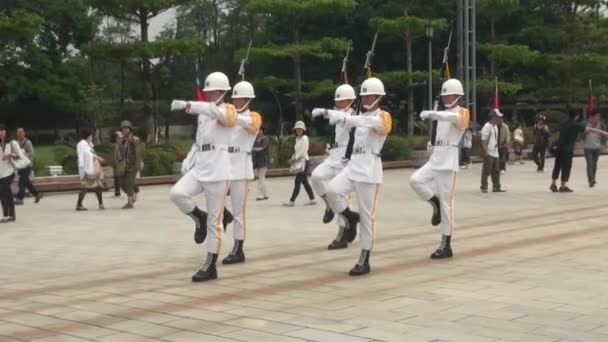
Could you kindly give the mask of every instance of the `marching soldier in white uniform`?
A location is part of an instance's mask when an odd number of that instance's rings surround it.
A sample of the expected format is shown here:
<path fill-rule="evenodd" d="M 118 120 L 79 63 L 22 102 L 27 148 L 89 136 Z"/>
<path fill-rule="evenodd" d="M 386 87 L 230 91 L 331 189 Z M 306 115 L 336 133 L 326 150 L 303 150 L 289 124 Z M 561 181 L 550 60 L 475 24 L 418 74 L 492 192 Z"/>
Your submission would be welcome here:
<path fill-rule="evenodd" d="M 329 118 L 330 124 L 341 125 L 346 129 L 355 128 L 354 143 L 350 160 L 344 168 L 329 184 L 327 194 L 328 201 L 333 211 L 340 214 L 346 223 L 344 234 L 347 242 L 352 242 L 356 235 L 356 226 L 360 221 L 360 238 L 361 254 L 358 262 L 350 271 L 350 276 L 357 276 L 366 274 L 370 272 L 369 260 L 375 237 L 375 220 L 379 187 L 383 180 L 383 171 L 380 153 L 387 136 L 390 132 L 392 127 L 392 121 L 390 113 L 380 110 L 379 103 L 385 94 L 384 85 L 378 78 L 370 78 L 362 83 L 360 94 L 363 107 L 365 112 L 357 116 L 351 116 L 343 111 L 319 109 L 313 110 L 313 116 L 325 116 Z M 356 193 L 359 213 L 355 213 L 349 208 L 346 196 L 354 191 Z"/>
<path fill-rule="evenodd" d="M 427 163 L 415 172 L 410 179 L 410 186 L 422 199 L 429 202 L 433 208 L 432 225 L 438 226 L 442 235 L 442 239 L 438 249 L 429 256 L 433 259 L 439 259 L 452 257 L 451 238 L 454 228 L 454 202 L 456 173 L 459 169 L 459 143 L 462 136 L 469 124 L 469 110 L 459 107 L 459 101 L 464 94 L 461 82 L 456 79 L 449 79 L 442 84 L 441 96 L 445 111 L 422 111 L 420 115 L 422 120 L 430 119 L 438 122 L 435 141 L 430 159 Z"/>
<path fill-rule="evenodd" d="M 230 148 L 233 130 L 237 122 L 237 112 L 234 106 L 224 102 L 226 94 L 231 88 L 227 76 L 219 72 L 214 72 L 206 78 L 203 90 L 209 102 L 198 102 L 172 101 L 171 110 L 185 109 L 188 114 L 198 115 L 198 127 L 196 135 L 196 155 L 193 159 L 194 164 L 191 170 L 178 181 L 170 191 L 170 198 L 181 211 L 191 217 L 195 223 L 195 241 L 199 244 L 207 240 L 207 255 L 200 270 L 192 278 L 193 283 L 211 280 L 217 278 L 216 264 L 221 245 L 223 231 L 222 222 L 222 215 L 224 208 L 231 177 Z M 198 208 L 192 200 L 193 197 L 204 192 L 205 196 L 207 213 Z"/>
<path fill-rule="evenodd" d="M 345 164 L 344 158 L 349 138 L 349 130 L 343 125 L 338 124 L 334 126 L 335 138 L 328 147 L 329 155 L 321 164 L 314 169 L 311 177 L 312 185 L 316 193 L 325 201 L 326 207 L 323 219 L 324 224 L 332 221 L 335 216 L 327 200 L 327 188 L 330 181 L 341 172 Z M 355 91 L 351 85 L 343 84 L 336 88 L 334 102 L 335 100 L 336 110 L 343 111 L 346 116 L 350 116 L 353 110 L 352 105 L 356 97 Z M 344 237 L 345 221 L 340 215 L 338 218 L 338 233 L 336 237 L 328 247 L 330 250 L 346 248 L 348 245 Z"/>
<path fill-rule="evenodd" d="M 229 148 L 231 172 L 230 195 L 234 219 L 233 224 L 234 246 L 230 254 L 222 260 L 222 264 L 230 264 L 241 263 L 245 261 L 245 256 L 243 250 L 243 244 L 247 234 L 246 209 L 250 182 L 254 178 L 251 151 L 259 129 L 262 123 L 262 118 L 260 114 L 249 110 L 249 104 L 255 95 L 253 86 L 248 81 L 243 81 L 235 84 L 232 94 L 232 101 L 237 111 L 237 125 L 232 131 L 232 141 Z"/>

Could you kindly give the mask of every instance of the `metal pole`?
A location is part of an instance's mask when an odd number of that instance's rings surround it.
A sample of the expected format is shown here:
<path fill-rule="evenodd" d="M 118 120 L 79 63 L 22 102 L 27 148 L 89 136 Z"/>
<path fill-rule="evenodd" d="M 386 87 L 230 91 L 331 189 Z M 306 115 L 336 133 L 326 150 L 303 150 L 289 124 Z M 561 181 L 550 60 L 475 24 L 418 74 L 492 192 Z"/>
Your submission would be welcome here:
<path fill-rule="evenodd" d="M 476 77 L 477 73 L 476 72 L 476 0 L 471 0 L 471 28 L 472 32 L 471 53 L 472 75 L 472 84 L 471 88 L 472 98 L 472 113 L 473 123 L 475 123 L 474 127 L 476 127 L 477 120 L 477 106 Z M 476 132 L 476 128 L 474 129 Z"/>
<path fill-rule="evenodd" d="M 457 77 L 459 80 L 463 80 L 464 70 L 464 63 L 463 59 L 464 49 L 464 40 L 463 33 L 464 35 L 463 24 L 463 0 L 457 0 L 457 18 L 456 25 L 457 47 Z"/>
<path fill-rule="evenodd" d="M 428 102 L 429 100 L 428 106 L 429 110 L 433 110 L 433 105 L 432 82 L 432 38 L 428 36 Z M 432 134 L 433 126 L 432 121 L 429 121 L 429 138 L 433 137 L 432 136 Z"/>
<path fill-rule="evenodd" d="M 470 108 L 470 45 L 470 39 L 469 5 L 469 0 L 464 0 L 464 8 L 463 6 L 464 14 L 464 70 L 463 69 L 464 75 L 465 99 L 464 98 L 465 107 Z"/>

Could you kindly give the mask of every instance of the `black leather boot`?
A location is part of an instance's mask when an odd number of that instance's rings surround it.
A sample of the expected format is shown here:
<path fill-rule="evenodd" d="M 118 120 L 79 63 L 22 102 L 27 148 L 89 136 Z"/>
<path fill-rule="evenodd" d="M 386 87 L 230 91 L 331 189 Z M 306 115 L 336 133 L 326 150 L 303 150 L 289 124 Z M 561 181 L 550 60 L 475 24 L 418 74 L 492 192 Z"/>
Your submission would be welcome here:
<path fill-rule="evenodd" d="M 344 232 L 344 237 L 345 241 L 350 243 L 355 239 L 357 232 L 357 225 L 360 220 L 359 214 L 350 210 L 351 209 L 347 207 L 340 215 L 344 218 L 346 222 L 346 226 Z"/>
<path fill-rule="evenodd" d="M 244 263 L 245 261 L 245 256 L 243 250 L 243 245 L 244 241 L 242 240 L 235 240 L 233 249 L 231 253 L 225 258 L 222 260 L 222 264 L 227 264 L 225 265 L 240 263 Z"/>
<path fill-rule="evenodd" d="M 362 249 L 358 263 L 350 270 L 349 275 L 352 276 L 360 276 L 368 273 L 372 270 L 371 269 L 369 264 L 370 252 L 369 250 L 364 250 Z"/>
<path fill-rule="evenodd" d="M 340 227 L 339 230 L 338 234 L 336 237 L 328 247 L 329 250 L 334 250 L 347 248 L 349 244 L 345 241 L 344 236 L 345 227 Z"/>
<path fill-rule="evenodd" d="M 224 231 L 226 231 L 227 227 L 230 223 L 232 223 L 234 218 L 231 212 L 225 207 L 224 209 L 222 222 L 223 224 Z"/>
<path fill-rule="evenodd" d="M 217 254 L 208 253 L 204 263 L 201 269 L 197 273 L 192 276 L 192 282 L 203 282 L 211 280 L 218 278 L 217 277 L 216 263 L 218 256 Z"/>
<path fill-rule="evenodd" d="M 432 217 L 431 222 L 433 226 L 438 226 L 441 222 L 441 215 L 440 204 L 439 200 L 437 196 L 433 196 L 429 201 L 433 208 L 433 213 Z"/>
<path fill-rule="evenodd" d="M 453 256 L 453 253 L 451 247 L 451 236 L 442 235 L 442 240 L 439 247 L 438 248 L 435 252 L 431 254 L 430 258 L 433 259 L 438 259 L 449 258 Z"/>
<path fill-rule="evenodd" d="M 323 223 L 327 224 L 333 220 L 335 215 L 334 214 L 333 210 L 330 207 L 325 195 L 321 196 L 326 205 L 326 208 L 323 217 Z"/>
<path fill-rule="evenodd" d="M 207 233 L 207 213 L 201 210 L 196 206 L 193 211 L 187 215 L 192 218 L 195 223 L 195 229 L 194 240 L 196 244 L 201 244 L 205 241 Z"/>

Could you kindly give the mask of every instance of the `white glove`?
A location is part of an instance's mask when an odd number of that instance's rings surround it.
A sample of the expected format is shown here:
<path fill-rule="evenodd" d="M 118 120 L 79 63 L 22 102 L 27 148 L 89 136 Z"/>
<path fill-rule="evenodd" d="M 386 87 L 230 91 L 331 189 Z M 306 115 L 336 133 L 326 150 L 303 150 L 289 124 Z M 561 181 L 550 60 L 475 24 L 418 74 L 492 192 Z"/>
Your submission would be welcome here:
<path fill-rule="evenodd" d="M 315 108 L 314 110 L 313 108 L 312 114 L 313 118 L 319 117 L 320 116 L 324 116 L 326 112 L 326 110 L 321 108 Z"/>
<path fill-rule="evenodd" d="M 428 141 L 427 144 L 427 151 L 432 151 L 433 149 L 433 145 L 431 141 Z"/>
<path fill-rule="evenodd" d="M 432 118 L 433 111 L 425 111 L 427 110 L 420 112 L 420 117 L 422 120 L 426 120 Z"/>
<path fill-rule="evenodd" d="M 171 104 L 171 111 L 182 110 L 186 108 L 187 103 L 186 101 L 178 100 L 173 100 Z"/>
<path fill-rule="evenodd" d="M 329 116 L 329 121 L 330 125 L 332 125 L 341 124 L 345 122 L 346 118 L 346 114 L 341 112 L 333 111 L 332 111 Z"/>

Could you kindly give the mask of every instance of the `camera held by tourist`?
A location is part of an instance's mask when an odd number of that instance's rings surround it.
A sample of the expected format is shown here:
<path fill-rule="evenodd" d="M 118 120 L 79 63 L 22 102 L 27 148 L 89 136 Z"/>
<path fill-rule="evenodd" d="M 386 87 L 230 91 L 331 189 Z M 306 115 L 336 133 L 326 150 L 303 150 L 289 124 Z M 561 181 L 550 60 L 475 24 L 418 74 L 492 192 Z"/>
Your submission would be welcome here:
<path fill-rule="evenodd" d="M 305 189 L 309 198 L 307 205 L 312 205 L 316 204 L 315 196 L 312 188 L 308 181 L 310 169 L 310 164 L 308 152 L 309 148 L 309 142 L 308 137 L 306 134 L 306 127 L 303 121 L 297 121 L 294 126 L 294 131 L 296 138 L 294 149 L 294 153 L 289 161 L 290 167 L 290 173 L 295 174 L 294 187 L 291 197 L 288 202 L 283 203 L 284 206 L 293 207 L 300 191 L 302 185 Z"/>
<path fill-rule="evenodd" d="M 521 124 L 517 123 L 513 135 L 513 150 L 516 157 L 519 161 L 520 164 L 524 164 L 523 157 L 523 152 L 525 145 L 525 138 L 523 130 Z"/>
<path fill-rule="evenodd" d="M 31 176 L 33 168 L 34 154 L 34 148 L 32 142 L 26 138 L 26 134 L 23 127 L 19 127 L 16 132 L 17 141 L 21 149 L 32 163 L 30 165 L 18 171 L 19 181 L 18 192 L 16 196 L 15 203 L 17 205 L 22 205 L 25 195 L 26 188 L 30 193 L 35 198 L 34 203 L 39 203 L 43 195 L 37 190 L 32 181 Z"/>
<path fill-rule="evenodd" d="M 103 172 L 101 163 L 104 159 L 96 155 L 94 148 L 92 132 L 85 129 L 81 131 L 81 136 L 82 140 L 78 143 L 77 148 L 78 167 L 81 184 L 81 189 L 79 193 L 76 209 L 78 211 L 86 211 L 87 209 L 83 204 L 83 200 L 88 192 L 95 192 L 98 202 L 98 206 L 100 210 L 104 209 L 102 193 L 103 189 Z"/>
<path fill-rule="evenodd" d="M 593 188 L 597 183 L 596 180 L 597 166 L 601 150 L 606 144 L 606 137 L 603 135 L 596 132 L 587 131 L 584 135 L 584 147 L 587 170 L 588 185 Z M 600 119 L 600 114 L 597 112 L 588 115 L 587 127 L 597 129 L 604 131 L 606 130 L 606 126 Z"/>
<path fill-rule="evenodd" d="M 500 119 L 504 115 L 497 109 L 495 109 L 490 112 L 489 116 L 490 120 L 485 124 L 481 131 L 481 154 L 484 160 L 482 168 L 481 183 L 480 189 L 485 194 L 488 190 L 488 177 L 491 176 L 493 187 L 491 192 L 503 192 L 507 191 L 502 189 L 500 181 L 499 156 L 499 139 L 498 134 Z"/>

